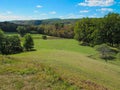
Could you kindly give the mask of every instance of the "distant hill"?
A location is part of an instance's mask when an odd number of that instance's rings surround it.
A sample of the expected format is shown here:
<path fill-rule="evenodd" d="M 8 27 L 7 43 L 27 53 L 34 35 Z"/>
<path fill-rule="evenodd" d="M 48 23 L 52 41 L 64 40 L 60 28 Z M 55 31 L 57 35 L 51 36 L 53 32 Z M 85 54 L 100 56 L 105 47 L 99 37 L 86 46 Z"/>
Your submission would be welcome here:
<path fill-rule="evenodd" d="M 52 19 L 38 20 L 22 20 L 10 21 L 11 23 L 25 25 L 35 25 L 48 24 L 62 23 L 67 24 L 76 24 L 74 23 L 80 19 L 64 19 L 54 18 Z"/>
<path fill-rule="evenodd" d="M 52 18 L 52 19 L 38 20 L 20 20 L 10 21 L 0 22 L 0 28 L 6 32 L 16 32 L 16 30 L 17 26 L 24 25 L 29 25 L 27 26 L 32 25 L 51 25 L 57 23 L 61 23 L 69 25 L 73 25 L 80 19 L 66 19 Z"/>
<path fill-rule="evenodd" d="M 16 32 L 16 27 L 17 29 L 18 24 L 7 22 L 0 22 L 0 29 L 4 30 L 6 32 Z"/>

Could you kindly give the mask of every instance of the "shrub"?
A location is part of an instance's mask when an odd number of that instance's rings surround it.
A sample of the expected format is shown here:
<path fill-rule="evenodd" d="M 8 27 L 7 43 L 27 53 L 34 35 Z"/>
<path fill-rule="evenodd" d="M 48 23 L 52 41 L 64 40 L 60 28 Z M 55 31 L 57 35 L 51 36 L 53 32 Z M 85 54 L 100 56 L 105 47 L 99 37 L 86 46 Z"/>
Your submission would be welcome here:
<path fill-rule="evenodd" d="M 103 44 L 95 46 L 96 50 L 100 53 L 101 58 L 106 59 L 104 60 L 108 60 L 109 58 L 109 60 L 114 59 L 114 55 L 113 57 L 114 53 L 111 49 L 111 47 L 110 47 L 106 44 Z"/>
<path fill-rule="evenodd" d="M 48 38 L 46 37 L 48 36 L 44 35 L 43 34 L 42 39 L 46 40 Z"/>

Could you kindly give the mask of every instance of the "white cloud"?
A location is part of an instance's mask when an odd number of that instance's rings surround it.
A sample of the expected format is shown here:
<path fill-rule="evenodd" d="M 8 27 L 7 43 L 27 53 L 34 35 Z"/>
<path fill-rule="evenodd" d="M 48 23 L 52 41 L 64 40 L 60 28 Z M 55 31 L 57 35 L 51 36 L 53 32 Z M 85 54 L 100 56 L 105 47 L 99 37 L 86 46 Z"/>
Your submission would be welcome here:
<path fill-rule="evenodd" d="M 56 14 L 56 12 L 54 11 L 52 11 L 48 13 L 52 14 Z"/>
<path fill-rule="evenodd" d="M 19 20 L 25 18 L 22 16 L 10 15 L 0 15 L 0 21 L 13 20 Z"/>
<path fill-rule="evenodd" d="M 24 16 L 12 15 L 0 15 L 0 21 L 5 21 L 18 20 L 28 20 L 35 19 L 35 17 L 29 16 Z"/>
<path fill-rule="evenodd" d="M 80 13 L 85 13 L 89 12 L 89 10 L 81 10 Z"/>
<path fill-rule="evenodd" d="M 103 8 L 95 10 L 97 11 L 101 11 L 103 13 L 107 11 L 108 12 L 112 12 L 114 10 L 111 8 Z"/>
<path fill-rule="evenodd" d="M 36 8 L 42 8 L 44 6 L 38 5 L 37 4 Z"/>
<path fill-rule="evenodd" d="M 110 6 L 114 4 L 114 0 L 85 0 L 84 2 L 80 3 L 77 4 L 80 6 L 91 6 L 89 7 L 94 6 Z"/>
<path fill-rule="evenodd" d="M 3 13 L 4 12 L 0 12 L 0 21 L 5 21 L 18 20 L 30 20 L 43 19 L 49 18 L 47 15 L 49 14 L 45 13 L 41 13 L 37 10 L 32 11 L 37 14 L 31 15 L 33 16 L 21 15 L 16 15 L 14 14 L 10 11 L 6 11 Z"/>

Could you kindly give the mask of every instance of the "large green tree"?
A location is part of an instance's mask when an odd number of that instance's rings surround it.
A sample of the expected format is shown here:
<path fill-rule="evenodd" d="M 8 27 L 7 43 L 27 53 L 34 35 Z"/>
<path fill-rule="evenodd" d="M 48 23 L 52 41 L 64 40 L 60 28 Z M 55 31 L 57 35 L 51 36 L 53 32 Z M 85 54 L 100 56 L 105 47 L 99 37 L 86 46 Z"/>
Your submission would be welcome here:
<path fill-rule="evenodd" d="M 89 43 L 87 44 L 92 43 L 93 43 L 94 36 L 93 32 L 94 34 L 94 30 L 97 30 L 95 28 L 96 24 L 95 23 L 92 19 L 88 18 L 83 18 L 83 19 L 76 23 L 76 25 L 74 29 L 75 37 L 73 37 L 79 41 L 86 43 Z"/>
<path fill-rule="evenodd" d="M 20 39 L 19 37 L 15 35 L 16 36 L 5 36 L 4 40 L 2 41 L 1 48 L 1 53 L 4 55 L 13 54 L 17 53 L 22 52 L 22 48 L 21 44 Z"/>
<path fill-rule="evenodd" d="M 23 45 L 25 49 L 25 50 L 29 51 L 33 49 L 34 47 L 34 43 L 33 39 L 30 34 L 26 34 L 24 37 L 24 41 Z"/>

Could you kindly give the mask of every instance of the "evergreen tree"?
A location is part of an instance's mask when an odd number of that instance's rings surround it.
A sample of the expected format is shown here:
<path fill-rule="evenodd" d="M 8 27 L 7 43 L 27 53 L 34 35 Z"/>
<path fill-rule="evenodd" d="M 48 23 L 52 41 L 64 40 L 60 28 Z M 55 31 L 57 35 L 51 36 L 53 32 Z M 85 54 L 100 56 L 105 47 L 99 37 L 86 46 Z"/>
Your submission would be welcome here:
<path fill-rule="evenodd" d="M 33 49 L 34 48 L 34 44 L 33 39 L 30 34 L 26 34 L 24 37 L 24 41 L 23 45 L 25 49 L 25 50 L 29 51 Z"/>

